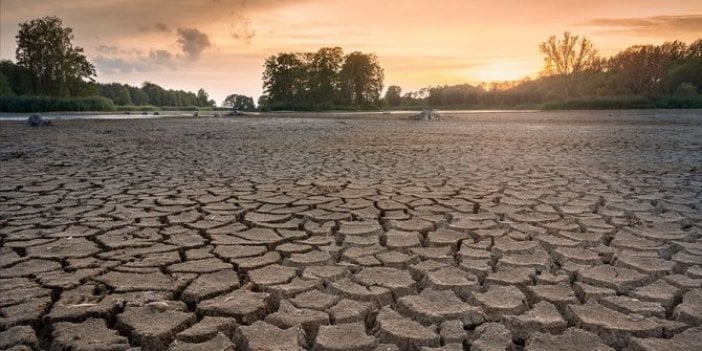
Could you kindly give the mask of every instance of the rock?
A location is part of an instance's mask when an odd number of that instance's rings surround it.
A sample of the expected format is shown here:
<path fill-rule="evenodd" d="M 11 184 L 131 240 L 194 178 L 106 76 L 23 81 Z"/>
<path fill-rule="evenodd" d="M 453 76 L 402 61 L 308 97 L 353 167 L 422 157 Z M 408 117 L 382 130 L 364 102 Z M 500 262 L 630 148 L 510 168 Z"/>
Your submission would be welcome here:
<path fill-rule="evenodd" d="M 348 324 L 342 324 L 330 326 L 320 326 L 312 351 L 372 351 L 376 346 L 375 338 L 366 334 L 365 329 L 365 325 L 361 323 L 352 323 Z"/>
<path fill-rule="evenodd" d="M 347 278 L 345 278 L 331 284 L 328 289 L 330 293 L 338 294 L 342 297 L 354 300 L 372 302 L 377 306 L 383 306 L 393 303 L 393 298 L 392 293 L 389 289 L 379 286 L 371 286 L 367 287 L 356 283 Z"/>
<path fill-rule="evenodd" d="M 600 265 L 586 269 L 580 272 L 579 280 L 584 283 L 616 290 L 620 294 L 625 294 L 636 288 L 644 285 L 652 281 L 652 277 L 647 276 L 632 269 L 617 266 L 605 265 Z"/>
<path fill-rule="evenodd" d="M 329 324 L 329 317 L 327 313 L 319 311 L 307 309 L 298 309 L 287 300 L 283 300 L 280 304 L 278 311 L 268 315 L 265 319 L 266 322 L 284 329 L 300 325 L 305 332 L 306 341 L 308 345 L 312 344 L 317 334 L 317 332 L 320 326 Z"/>
<path fill-rule="evenodd" d="M 222 317 L 215 317 L 205 316 L 198 322 L 193 325 L 189 328 L 184 330 L 176 335 L 176 339 L 183 342 L 192 343 L 200 343 L 210 339 L 220 333 L 231 336 L 235 330 L 237 326 L 236 320 L 232 318 Z"/>
<path fill-rule="evenodd" d="M 270 309 L 271 303 L 271 297 L 269 293 L 262 293 L 252 292 L 243 288 L 235 290 L 230 293 L 200 302 L 197 307 L 198 314 L 212 316 L 235 317 L 240 323 L 247 324 L 262 319 Z"/>
<path fill-rule="evenodd" d="M 27 121 L 27 125 L 31 127 L 42 127 L 51 125 L 51 121 L 47 120 L 44 120 L 41 116 L 37 114 L 33 114 L 28 117 Z"/>
<path fill-rule="evenodd" d="M 522 292 L 517 287 L 511 286 L 491 285 L 486 292 L 482 293 L 477 292 L 473 293 L 473 299 L 484 308 L 488 321 L 497 321 L 501 320 L 502 316 L 506 314 L 520 314 L 527 310 L 526 298 Z"/>
<path fill-rule="evenodd" d="M 569 306 L 569 319 L 573 322 L 576 327 L 591 331 L 598 335 L 608 344 L 618 349 L 623 349 L 628 343 L 630 337 L 662 337 L 662 327 L 657 323 L 650 319 L 646 319 L 642 316 L 630 315 L 625 314 L 612 310 L 594 302 L 590 302 L 584 305 L 573 305 Z"/>
<path fill-rule="evenodd" d="M 181 342 L 177 341 L 173 342 L 167 351 L 210 351 L 214 350 L 219 351 L 235 351 L 235 347 L 230 340 L 229 337 L 219 332 L 216 336 L 206 341 L 198 343 Z"/>
<path fill-rule="evenodd" d="M 193 304 L 198 302 L 232 290 L 238 288 L 240 284 L 238 276 L 233 270 L 222 270 L 217 272 L 204 274 L 201 275 L 197 278 L 185 289 L 181 295 L 181 299 L 188 303 Z"/>
<path fill-rule="evenodd" d="M 524 351 L 614 351 L 614 349 L 604 344 L 598 336 L 592 333 L 581 330 L 582 329 L 569 328 L 566 332 L 560 335 L 553 335 L 546 333 L 536 332 L 530 335 L 527 340 L 525 346 Z"/>
<path fill-rule="evenodd" d="M 329 313 L 334 324 L 350 323 L 355 322 L 363 322 L 367 321 L 373 309 L 373 305 L 369 302 L 360 302 L 348 299 L 344 299 L 328 310 Z"/>
<path fill-rule="evenodd" d="M 440 335 L 442 344 L 463 344 L 467 337 L 466 331 L 464 329 L 464 323 L 459 320 L 449 320 L 443 321 L 440 325 Z"/>
<path fill-rule="evenodd" d="M 299 294 L 293 299 L 291 301 L 297 308 L 311 309 L 323 311 L 328 309 L 335 305 L 339 301 L 339 297 L 335 295 L 329 294 L 315 289 Z"/>
<path fill-rule="evenodd" d="M 660 303 L 667 311 L 671 311 L 673 307 L 679 300 L 681 296 L 681 290 L 661 279 L 660 279 L 655 282 L 645 286 L 636 289 L 628 295 L 643 301 L 650 301 Z"/>
<path fill-rule="evenodd" d="M 248 351 L 301 351 L 304 344 L 305 334 L 300 326 L 296 326 L 286 329 L 282 329 L 262 321 L 257 321 L 249 326 L 241 326 L 235 334 L 234 339 L 237 346 L 237 350 Z"/>
<path fill-rule="evenodd" d="M 378 328 L 377 336 L 380 342 L 394 344 L 402 350 L 417 351 L 423 346 L 436 347 L 440 346 L 440 337 L 432 327 L 426 327 L 412 320 L 403 317 L 386 305 L 378 314 L 376 321 Z"/>
<path fill-rule="evenodd" d="M 569 283 L 560 283 L 553 285 L 544 285 L 528 286 L 527 289 L 529 299 L 529 303 L 533 305 L 540 301 L 546 301 L 551 303 L 558 307 L 559 311 L 563 312 L 568 305 L 580 303 L 579 302 Z"/>
<path fill-rule="evenodd" d="M 511 330 L 515 338 L 522 340 L 526 340 L 530 334 L 537 331 L 542 333 L 559 334 L 566 330 L 567 324 L 557 309 L 553 304 L 543 301 L 533 305 L 533 308 L 520 315 L 506 315 L 503 320 L 507 328 Z"/>
<path fill-rule="evenodd" d="M 629 314 L 638 314 L 647 317 L 651 316 L 665 319 L 666 310 L 660 303 L 647 301 L 643 301 L 629 297 L 620 295 L 618 296 L 607 296 L 600 299 L 599 303 L 604 306 L 622 313 Z"/>
<path fill-rule="evenodd" d="M 38 342 L 35 331 L 32 327 L 28 326 L 15 326 L 4 331 L 0 332 L 0 349 L 4 349 L 9 348 L 13 346 L 23 345 L 28 346 L 34 348 L 38 348 Z"/>
<path fill-rule="evenodd" d="M 263 287 L 272 285 L 285 284 L 291 281 L 296 275 L 296 269 L 292 267 L 287 267 L 276 264 L 272 264 L 261 268 L 249 271 L 248 274 L 249 280 L 258 286 Z"/>
<path fill-rule="evenodd" d="M 504 325 L 497 323 L 485 323 L 475 329 L 475 334 L 477 338 L 471 341 L 470 351 L 503 351 L 511 349 L 512 341 L 512 336 L 510 332 Z"/>
<path fill-rule="evenodd" d="M 107 328 L 105 321 L 101 319 L 90 318 L 81 323 L 77 323 L 63 322 L 55 324 L 52 334 L 53 339 L 51 345 L 51 350 L 97 351 L 119 351 L 126 350 L 130 348 L 129 342 L 127 338 L 117 333 L 117 331 Z M 141 348 L 144 350 L 155 350 L 153 349 Z M 159 350 L 166 350 L 164 346 Z"/>
<path fill-rule="evenodd" d="M 589 301 L 598 301 L 602 298 L 606 296 L 612 296 L 616 295 L 616 291 L 612 289 L 595 286 L 579 282 L 572 285 L 575 292 L 581 302 L 585 303 Z"/>
<path fill-rule="evenodd" d="M 441 115 L 439 114 L 437 110 L 431 109 L 426 109 L 419 113 L 419 114 L 412 117 L 411 118 L 411 119 L 416 120 L 428 121 L 433 120 L 439 120 L 441 119 Z"/>
<path fill-rule="evenodd" d="M 686 323 L 692 326 L 698 326 L 702 325 L 702 291 L 698 290 L 692 290 L 683 295 L 682 303 L 677 306 L 674 311 L 673 316 L 676 320 Z"/>
<path fill-rule="evenodd" d="M 477 277 L 473 274 L 464 270 L 451 266 L 442 268 L 428 272 L 424 281 L 423 281 L 425 288 L 431 288 L 437 290 L 452 290 L 455 294 L 464 299 L 469 298 L 471 292 L 478 290 L 480 284 Z"/>
<path fill-rule="evenodd" d="M 179 305 L 172 306 L 167 303 L 163 306 L 160 304 L 152 304 L 139 307 L 126 307 L 123 313 L 117 315 L 117 328 L 123 332 L 131 335 L 131 339 L 141 346 L 143 351 L 160 351 L 165 350 L 174 338 L 176 334 L 194 324 L 196 320 L 195 314 L 181 311 Z"/>
<path fill-rule="evenodd" d="M 485 317 L 480 308 L 470 305 L 458 299 L 452 291 L 448 290 L 440 291 L 426 288 L 418 295 L 405 296 L 399 299 L 397 307 L 398 311 L 425 325 L 435 324 L 438 325 L 443 321 L 447 319 L 458 319 L 465 325 L 478 325 L 484 322 Z"/>
<path fill-rule="evenodd" d="M 697 328 L 692 328 L 674 336 L 670 339 L 635 338 L 632 338 L 630 342 L 630 351 L 665 351 L 669 350 L 682 351 L 698 351 L 702 342 L 702 328 L 696 327 Z"/>
<path fill-rule="evenodd" d="M 368 267 L 362 269 L 360 272 L 352 276 L 351 279 L 356 282 L 370 288 L 379 286 L 389 289 L 395 298 L 399 298 L 411 294 L 416 293 L 416 283 L 412 278 L 409 272 L 406 271 L 388 267 Z"/>

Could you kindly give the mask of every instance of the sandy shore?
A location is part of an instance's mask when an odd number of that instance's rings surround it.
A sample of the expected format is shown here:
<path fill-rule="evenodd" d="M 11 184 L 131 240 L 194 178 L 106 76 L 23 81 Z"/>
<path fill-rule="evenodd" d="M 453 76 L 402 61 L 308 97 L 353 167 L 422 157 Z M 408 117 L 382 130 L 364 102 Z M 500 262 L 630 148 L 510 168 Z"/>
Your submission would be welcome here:
<path fill-rule="evenodd" d="M 0 122 L 0 349 L 24 344 L 34 348 L 175 350 L 196 349 L 295 349 L 394 350 L 418 350 L 423 347 L 547 350 L 566 347 L 578 350 L 670 349 L 699 346 L 702 320 L 702 124 L 699 111 L 560 112 L 445 113 L 442 122 L 407 121 L 408 114 L 280 114 L 225 118 L 182 118 L 59 121 L 49 128 L 30 128 L 19 122 Z"/>

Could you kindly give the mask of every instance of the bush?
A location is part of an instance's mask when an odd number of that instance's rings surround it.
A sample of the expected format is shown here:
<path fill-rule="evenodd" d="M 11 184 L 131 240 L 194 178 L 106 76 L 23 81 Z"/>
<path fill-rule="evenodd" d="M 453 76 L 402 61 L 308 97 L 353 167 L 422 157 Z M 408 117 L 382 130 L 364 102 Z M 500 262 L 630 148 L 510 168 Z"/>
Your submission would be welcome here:
<path fill-rule="evenodd" d="M 545 110 L 581 109 L 640 109 L 655 108 L 656 104 L 651 99 L 641 96 L 614 96 L 612 97 L 597 97 L 577 99 L 572 99 L 561 101 L 547 102 L 540 107 Z"/>
<path fill-rule="evenodd" d="M 122 105 L 115 108 L 119 111 L 127 111 L 131 112 L 136 111 L 158 111 L 162 109 L 158 107 L 153 105 L 138 105 L 140 106 L 132 105 Z"/>
<path fill-rule="evenodd" d="M 190 106 L 161 106 L 162 111 L 163 110 L 172 111 L 198 111 L 203 108 L 201 108 L 193 105 L 188 105 Z"/>
<path fill-rule="evenodd" d="M 81 112 L 86 111 L 114 111 L 115 107 L 111 100 L 104 97 L 86 97 L 64 98 L 59 98 L 40 96 L 4 96 L 0 98 L 0 112 L 25 112 L 29 113 L 36 112 L 71 111 Z"/>
<path fill-rule="evenodd" d="M 671 96 L 664 96 L 656 99 L 655 104 L 656 108 L 702 108 L 702 97 L 698 95 L 696 96 L 680 96 L 675 95 Z"/>

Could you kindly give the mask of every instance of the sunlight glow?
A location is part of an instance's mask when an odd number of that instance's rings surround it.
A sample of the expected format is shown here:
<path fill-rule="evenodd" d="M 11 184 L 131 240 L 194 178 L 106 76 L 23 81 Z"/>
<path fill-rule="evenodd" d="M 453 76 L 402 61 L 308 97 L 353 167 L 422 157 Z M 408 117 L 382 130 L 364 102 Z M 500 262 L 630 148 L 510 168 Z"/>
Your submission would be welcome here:
<path fill-rule="evenodd" d="M 477 67 L 469 72 L 468 73 L 469 77 L 480 80 L 482 82 L 519 80 L 530 75 L 533 75 L 534 67 L 530 62 L 525 63 L 521 62 L 511 62 L 497 61 L 499 62 L 490 63 Z"/>

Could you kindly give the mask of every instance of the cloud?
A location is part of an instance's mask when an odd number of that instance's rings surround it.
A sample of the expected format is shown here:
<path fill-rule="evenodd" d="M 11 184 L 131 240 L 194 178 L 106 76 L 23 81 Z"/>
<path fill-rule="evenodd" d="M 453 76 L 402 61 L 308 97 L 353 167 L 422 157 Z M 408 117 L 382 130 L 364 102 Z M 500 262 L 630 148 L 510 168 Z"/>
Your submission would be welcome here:
<path fill-rule="evenodd" d="M 198 60 L 202 52 L 211 45 L 208 35 L 195 28 L 185 28 L 179 27 L 177 31 L 178 35 L 177 43 L 181 45 L 183 53 L 188 60 L 194 61 Z"/>
<path fill-rule="evenodd" d="M 119 52 L 118 47 L 114 46 L 103 45 L 99 45 L 94 48 L 97 52 L 106 54 L 115 55 Z"/>
<path fill-rule="evenodd" d="M 140 26 L 139 29 L 142 32 L 150 32 L 152 31 L 164 33 L 171 33 L 172 29 L 166 24 L 162 22 L 157 21 L 151 26 Z"/>
<path fill-rule="evenodd" d="M 693 14 L 689 15 L 669 16 L 666 15 L 636 18 L 596 18 L 580 24 L 587 26 L 600 27 L 603 32 L 614 34 L 624 34 L 648 36 L 650 35 L 659 36 L 666 36 L 682 34 L 693 34 L 702 32 L 702 14 Z"/>
<path fill-rule="evenodd" d="M 236 16 L 235 22 L 231 24 L 232 30 L 232 38 L 239 39 L 247 43 L 250 43 L 251 39 L 255 37 L 256 33 L 255 29 L 252 28 L 250 19 L 242 16 Z"/>
<path fill-rule="evenodd" d="M 94 60 L 96 66 L 99 71 L 106 74 L 122 73 L 143 72 L 157 71 L 166 68 L 175 68 L 178 62 L 175 59 L 175 55 L 167 50 L 150 50 L 148 55 L 134 55 L 124 54 L 130 52 L 119 50 L 116 48 L 110 52 L 104 52 L 105 55 L 99 55 Z M 117 53 L 116 55 L 111 53 Z"/>

